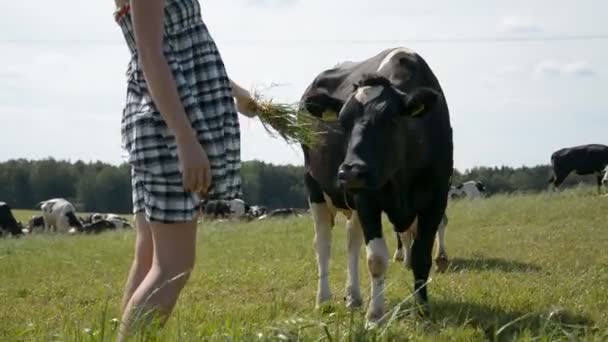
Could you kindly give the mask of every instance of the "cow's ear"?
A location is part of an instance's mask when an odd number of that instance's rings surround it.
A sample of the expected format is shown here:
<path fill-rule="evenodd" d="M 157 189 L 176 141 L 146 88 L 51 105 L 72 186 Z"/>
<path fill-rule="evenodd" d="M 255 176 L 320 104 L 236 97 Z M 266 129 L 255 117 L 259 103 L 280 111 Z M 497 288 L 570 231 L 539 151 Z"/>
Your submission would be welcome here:
<path fill-rule="evenodd" d="M 342 100 L 333 97 L 328 94 L 323 92 L 312 95 L 304 99 L 304 108 L 311 114 L 316 117 L 320 118 L 325 121 L 333 121 L 337 120 L 339 112 L 344 104 Z"/>
<path fill-rule="evenodd" d="M 409 93 L 404 95 L 404 100 L 405 112 L 404 114 L 412 117 L 424 115 L 432 109 L 437 102 L 441 96 L 437 91 L 430 88 L 425 87 L 421 87 L 413 90 Z"/>

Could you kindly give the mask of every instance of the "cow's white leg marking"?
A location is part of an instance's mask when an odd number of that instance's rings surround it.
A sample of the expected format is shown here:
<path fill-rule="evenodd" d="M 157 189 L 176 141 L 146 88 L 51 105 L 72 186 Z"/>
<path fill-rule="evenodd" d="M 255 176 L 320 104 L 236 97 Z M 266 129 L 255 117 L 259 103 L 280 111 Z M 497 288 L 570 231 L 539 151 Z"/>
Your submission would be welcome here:
<path fill-rule="evenodd" d="M 435 260 L 437 272 L 443 272 L 447 269 L 448 263 L 448 256 L 446 250 L 445 238 L 445 234 L 447 223 L 445 219 L 442 219 L 439 225 L 437 232 L 437 241 L 438 247 L 436 256 Z"/>
<path fill-rule="evenodd" d="M 317 255 L 318 271 L 319 279 L 316 304 L 318 308 L 323 303 L 331 299 L 332 295 L 330 290 L 328 277 L 329 273 L 329 264 L 331 248 L 331 232 L 333 216 L 327 204 L 325 203 L 311 203 L 310 206 L 315 229 L 314 246 Z"/>
<path fill-rule="evenodd" d="M 347 222 L 346 226 L 347 232 L 347 242 L 348 262 L 346 288 L 346 306 L 349 308 L 356 308 L 362 306 L 362 300 L 359 282 L 359 262 L 360 252 L 363 241 L 363 232 L 357 213 L 353 211 L 351 218 Z"/>
<path fill-rule="evenodd" d="M 368 322 L 376 322 L 382 318 L 384 314 L 384 286 L 385 276 L 388 264 L 389 252 L 384 238 L 377 238 L 370 241 L 369 242 L 366 247 L 368 268 L 371 281 L 370 302 L 366 316 Z"/>

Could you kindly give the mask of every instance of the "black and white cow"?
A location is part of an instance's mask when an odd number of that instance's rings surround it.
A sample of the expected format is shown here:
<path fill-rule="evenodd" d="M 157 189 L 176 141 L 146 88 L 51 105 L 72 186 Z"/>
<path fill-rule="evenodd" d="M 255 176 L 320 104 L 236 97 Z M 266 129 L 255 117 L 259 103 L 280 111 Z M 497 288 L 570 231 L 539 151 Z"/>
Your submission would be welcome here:
<path fill-rule="evenodd" d="M 0 202 L 0 236 L 9 234 L 13 236 L 19 236 L 23 234 L 22 228 L 13 215 L 11 208 L 8 204 L 4 202 Z"/>
<path fill-rule="evenodd" d="M 552 175 L 549 181 L 555 191 L 559 187 L 572 171 L 579 175 L 595 175 L 597 179 L 597 184 L 598 192 L 601 192 L 601 187 L 604 170 L 608 164 L 608 146 L 597 144 L 591 144 L 587 145 L 582 145 L 564 148 L 556 151 L 551 155 Z"/>
<path fill-rule="evenodd" d="M 461 198 L 475 199 L 484 197 L 486 194 L 486 188 L 484 184 L 480 181 L 475 181 L 473 180 L 462 183 L 457 186 L 450 188 L 449 195 L 449 199 L 463 199 Z"/>
<path fill-rule="evenodd" d="M 418 233 L 412 247 L 412 264 L 417 301 L 426 313 L 428 300 L 426 286 L 432 263 L 432 251 L 436 233 L 446 209 L 448 191 L 453 170 L 453 141 L 448 108 L 439 83 L 426 61 L 417 53 L 406 48 L 392 48 L 362 61 L 345 63 L 320 73 L 308 87 L 302 97 L 300 107 L 319 119 L 314 127 L 320 134 L 320 142 L 313 146 L 303 146 L 306 172 L 305 179 L 315 230 L 314 246 L 317 255 L 319 279 L 317 306 L 331 299 L 328 273 L 331 245 L 331 230 L 337 210 L 343 212 L 347 218 L 347 236 L 348 266 L 346 290 L 346 306 L 357 307 L 362 305 L 358 269 L 360 246 L 365 240 L 368 270 L 371 280 L 370 304 L 366 316 L 369 322 L 379 321 L 384 315 L 384 280 L 389 260 L 389 252 L 382 233 L 381 214 L 386 213 L 396 232 L 404 235 L 417 217 Z"/>
<path fill-rule="evenodd" d="M 60 198 L 56 198 L 41 202 L 37 205 L 41 208 L 45 227 L 45 231 L 50 231 L 66 233 L 73 227 L 77 229 L 82 229 L 82 224 L 76 215 L 76 211 L 73 205 L 67 200 Z"/>
<path fill-rule="evenodd" d="M 114 221 L 103 218 L 90 223 L 86 223 L 80 227 L 71 228 L 69 231 L 70 234 L 82 233 L 87 234 L 98 234 L 104 232 L 104 231 L 115 230 L 123 227 L 121 222 Z"/>
<path fill-rule="evenodd" d="M 607 165 L 603 171 L 602 184 L 606 187 L 608 187 L 608 167 Z"/>
<path fill-rule="evenodd" d="M 39 229 L 44 229 L 44 219 L 42 215 L 33 215 L 29 221 L 28 222 L 28 228 L 31 233 L 33 233 L 36 229 L 41 228 Z"/>

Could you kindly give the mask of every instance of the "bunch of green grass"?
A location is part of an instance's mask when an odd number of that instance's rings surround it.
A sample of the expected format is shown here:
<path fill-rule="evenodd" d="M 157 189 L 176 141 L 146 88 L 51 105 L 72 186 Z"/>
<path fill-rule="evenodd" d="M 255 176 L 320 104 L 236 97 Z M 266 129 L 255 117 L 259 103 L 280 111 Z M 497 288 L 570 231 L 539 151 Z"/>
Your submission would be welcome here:
<path fill-rule="evenodd" d="M 315 121 L 318 120 L 307 112 L 299 110 L 297 104 L 278 103 L 269 98 L 264 97 L 259 91 L 254 91 L 253 100 L 254 112 L 257 114 L 263 126 L 270 135 L 275 138 L 280 137 L 289 143 L 293 143 L 305 145 L 311 147 L 318 143 L 322 132 L 315 129 Z"/>

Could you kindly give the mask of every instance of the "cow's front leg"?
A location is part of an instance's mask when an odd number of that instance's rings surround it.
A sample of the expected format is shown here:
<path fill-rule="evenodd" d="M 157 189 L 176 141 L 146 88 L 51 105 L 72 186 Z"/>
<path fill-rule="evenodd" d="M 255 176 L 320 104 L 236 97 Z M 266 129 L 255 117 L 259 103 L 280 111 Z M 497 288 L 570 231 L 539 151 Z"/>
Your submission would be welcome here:
<path fill-rule="evenodd" d="M 362 304 L 362 300 L 359 282 L 359 259 L 361 247 L 363 240 L 363 231 L 358 216 L 357 212 L 353 212 L 351 219 L 348 220 L 346 225 L 347 233 L 347 248 L 348 256 L 346 290 L 345 289 L 346 294 L 345 298 L 347 308 L 359 308 Z"/>
<path fill-rule="evenodd" d="M 414 288 L 416 301 L 421 307 L 421 314 L 426 315 L 428 312 L 427 282 L 432 264 L 432 251 L 435 239 L 437 228 L 440 223 L 442 216 L 441 212 L 428 212 L 418 216 L 418 229 L 416 238 L 413 243 L 412 250 L 412 266 L 414 277 Z"/>
<path fill-rule="evenodd" d="M 384 288 L 385 276 L 388 265 L 389 253 L 385 240 L 382 235 L 381 216 L 381 210 L 374 203 L 364 196 L 358 195 L 356 199 L 357 208 L 359 213 L 359 217 L 363 230 L 366 245 L 367 263 L 371 282 L 370 297 L 370 301 L 366 316 L 367 322 L 378 322 L 384 315 Z"/>
<path fill-rule="evenodd" d="M 449 263 L 449 259 L 446 251 L 445 236 L 446 229 L 448 221 L 446 216 L 444 215 L 438 228 L 437 233 L 437 242 L 438 246 L 437 253 L 435 258 L 436 270 L 441 273 L 446 271 Z"/>
<path fill-rule="evenodd" d="M 318 273 L 319 279 L 316 303 L 316 307 L 318 308 L 325 302 L 331 300 L 332 296 L 329 284 L 329 264 L 331 249 L 331 230 L 333 223 L 333 215 L 326 203 L 311 203 L 310 206 L 314 224 L 315 231 L 314 244 L 314 248 L 316 252 L 318 267 Z"/>

